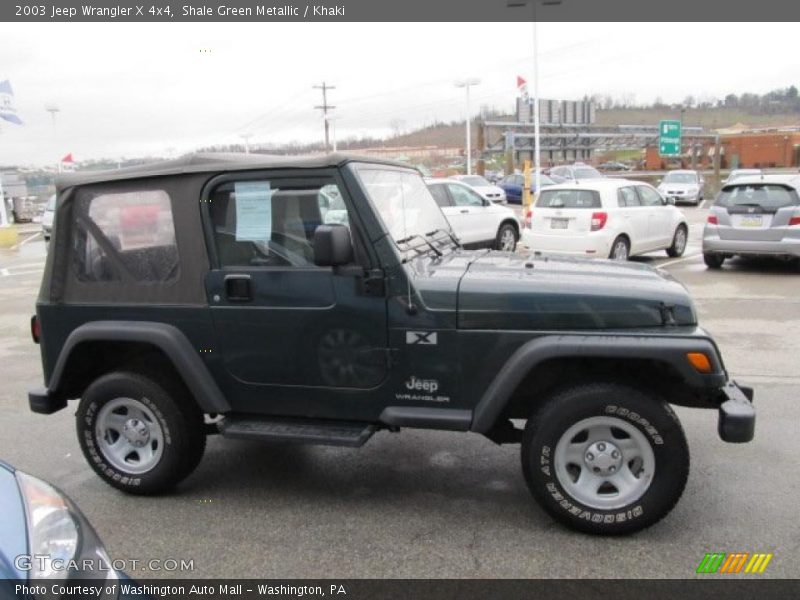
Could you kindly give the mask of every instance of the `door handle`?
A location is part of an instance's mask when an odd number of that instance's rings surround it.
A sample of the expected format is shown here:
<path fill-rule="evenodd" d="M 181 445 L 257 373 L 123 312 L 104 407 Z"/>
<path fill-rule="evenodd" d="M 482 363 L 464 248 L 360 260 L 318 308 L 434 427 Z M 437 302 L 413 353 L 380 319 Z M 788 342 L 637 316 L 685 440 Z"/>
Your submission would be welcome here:
<path fill-rule="evenodd" d="M 467 209 L 464 209 L 460 210 L 460 213 L 463 214 L 468 214 L 469 212 L 469 210 Z"/>
<path fill-rule="evenodd" d="M 250 275 L 244 274 L 232 274 L 225 276 L 224 280 L 225 294 L 227 300 L 233 302 L 247 302 L 252 301 L 252 294 L 251 279 Z"/>

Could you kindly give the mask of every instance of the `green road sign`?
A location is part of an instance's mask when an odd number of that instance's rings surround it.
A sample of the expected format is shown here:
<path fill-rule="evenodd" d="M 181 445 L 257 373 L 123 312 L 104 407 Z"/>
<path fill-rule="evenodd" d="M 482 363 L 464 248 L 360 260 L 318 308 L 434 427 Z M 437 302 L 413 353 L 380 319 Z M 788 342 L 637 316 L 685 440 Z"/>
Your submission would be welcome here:
<path fill-rule="evenodd" d="M 681 152 L 681 122 L 677 120 L 661 120 L 659 126 L 659 153 L 661 157 L 674 156 L 680 156 Z"/>

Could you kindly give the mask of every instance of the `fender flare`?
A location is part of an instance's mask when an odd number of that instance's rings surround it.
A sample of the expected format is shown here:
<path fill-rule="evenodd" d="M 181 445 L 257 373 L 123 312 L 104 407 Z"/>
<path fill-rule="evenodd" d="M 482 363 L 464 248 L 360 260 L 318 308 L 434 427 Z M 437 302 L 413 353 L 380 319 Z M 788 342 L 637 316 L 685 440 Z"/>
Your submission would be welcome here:
<path fill-rule="evenodd" d="M 179 329 L 172 325 L 158 322 L 126 321 L 93 321 L 77 327 L 68 337 L 59 355 L 48 384 L 48 388 L 51 394 L 58 389 L 69 359 L 76 347 L 85 342 L 103 341 L 116 342 L 135 342 L 147 344 L 158 348 L 167 356 L 193 396 L 199 407 L 206 413 L 227 413 L 232 409 L 188 338 Z"/>
<path fill-rule="evenodd" d="M 727 381 L 727 375 L 714 342 L 708 337 L 675 337 L 638 335 L 620 336 L 598 335 L 546 335 L 525 343 L 512 354 L 487 388 L 474 410 L 470 431 L 484 433 L 491 429 L 509 401 L 514 392 L 531 370 L 546 360 L 560 358 L 594 358 L 645 359 L 669 363 L 689 386 L 696 389 L 707 390 L 723 387 Z M 685 356 L 687 352 L 703 352 L 710 359 L 712 372 L 708 374 L 699 373 L 690 364 Z"/>

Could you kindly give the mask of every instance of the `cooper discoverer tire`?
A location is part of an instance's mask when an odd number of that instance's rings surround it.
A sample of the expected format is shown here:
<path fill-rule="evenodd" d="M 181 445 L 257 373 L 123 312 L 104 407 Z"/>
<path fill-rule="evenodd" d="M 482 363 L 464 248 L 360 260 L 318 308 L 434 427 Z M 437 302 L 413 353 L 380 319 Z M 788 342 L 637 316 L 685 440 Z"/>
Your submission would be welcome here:
<path fill-rule="evenodd" d="M 574 529 L 587 533 L 609 535 L 629 534 L 650 526 L 668 514 L 679 500 L 688 479 L 689 453 L 682 427 L 672 409 L 659 397 L 628 386 L 614 383 L 591 383 L 567 388 L 556 392 L 529 418 L 524 431 L 521 451 L 522 467 L 526 482 L 536 501 L 556 520 Z"/>
<path fill-rule="evenodd" d="M 97 379 L 86 390 L 79 404 L 76 422 L 79 442 L 84 455 L 95 472 L 109 485 L 129 493 L 138 494 L 155 494 L 172 488 L 194 470 L 202 457 L 205 447 L 206 437 L 202 413 L 180 387 L 161 384 L 142 374 L 131 372 L 113 372 Z"/>

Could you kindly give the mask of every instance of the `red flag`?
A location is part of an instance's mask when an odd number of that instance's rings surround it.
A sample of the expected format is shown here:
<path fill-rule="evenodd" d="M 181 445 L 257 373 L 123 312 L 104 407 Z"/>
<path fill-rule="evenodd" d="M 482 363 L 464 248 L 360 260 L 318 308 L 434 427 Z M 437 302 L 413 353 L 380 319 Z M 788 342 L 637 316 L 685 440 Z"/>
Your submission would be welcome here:
<path fill-rule="evenodd" d="M 72 163 L 74 162 L 73 158 L 72 153 L 68 153 L 68 154 L 64 156 L 61 160 L 62 163 Z"/>
<path fill-rule="evenodd" d="M 526 80 L 519 76 L 517 76 L 517 87 L 520 88 L 524 87 L 527 84 Z"/>

